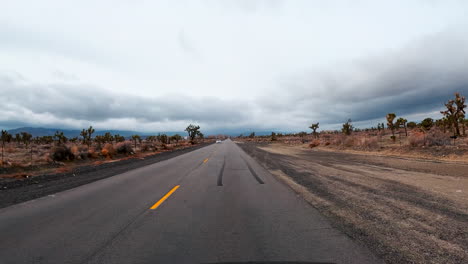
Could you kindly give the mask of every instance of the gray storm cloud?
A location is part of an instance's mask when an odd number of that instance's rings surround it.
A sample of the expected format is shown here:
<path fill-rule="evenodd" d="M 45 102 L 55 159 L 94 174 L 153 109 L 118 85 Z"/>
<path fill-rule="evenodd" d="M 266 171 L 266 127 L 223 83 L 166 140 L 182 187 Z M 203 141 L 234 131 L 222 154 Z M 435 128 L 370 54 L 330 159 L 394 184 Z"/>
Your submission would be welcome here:
<path fill-rule="evenodd" d="M 392 51 L 387 54 L 364 59 L 347 64 L 325 73 L 316 73 L 312 72 L 307 76 L 294 76 L 288 79 L 283 85 L 289 89 L 288 95 L 281 101 L 264 99 L 259 103 L 272 110 L 308 113 L 319 121 L 330 123 L 338 123 L 350 118 L 356 121 L 367 121 L 377 119 L 383 119 L 388 112 L 395 112 L 399 115 L 406 115 L 426 113 L 444 109 L 443 103 L 453 96 L 457 92 L 468 95 L 468 38 L 457 32 L 450 32 L 439 33 L 417 41 L 397 51 Z"/>
<path fill-rule="evenodd" d="M 182 95 L 171 95 L 156 97 L 144 97 L 125 94 L 111 93 L 97 87 L 54 83 L 49 85 L 28 83 L 19 75 L 4 75 L 0 80 L 0 110 L 2 114 L 0 125 L 7 126 L 27 124 L 28 119 L 21 120 L 21 115 L 9 118 L 12 113 L 23 111 L 24 115 L 33 114 L 45 114 L 56 118 L 97 123 L 112 120 L 122 120 L 133 119 L 139 122 L 156 122 L 160 123 L 183 122 L 198 122 L 204 124 L 209 128 L 238 128 L 288 130 L 306 128 L 308 123 L 317 121 L 330 124 L 339 123 L 349 118 L 362 122 L 382 118 L 389 112 L 395 112 L 399 115 L 426 113 L 443 108 L 443 103 L 456 92 L 468 95 L 468 77 L 466 73 L 468 58 L 468 42 L 466 38 L 452 32 L 444 32 L 415 42 L 400 50 L 391 52 L 385 55 L 359 60 L 326 73 L 311 73 L 305 76 L 291 76 L 286 79 L 281 89 L 257 98 L 251 102 L 240 100 L 221 100 L 214 97 L 190 97 Z M 47 120 L 37 120 L 39 124 L 47 124 Z"/>
<path fill-rule="evenodd" d="M 93 124 L 113 119 L 135 119 L 141 122 L 175 122 L 179 121 L 207 123 L 238 123 L 246 119 L 249 112 L 249 104 L 242 102 L 228 101 L 210 97 L 193 98 L 181 95 L 169 95 L 156 98 L 147 98 L 125 94 L 110 93 L 100 88 L 83 85 L 55 84 L 46 85 L 32 84 L 23 84 L 19 79 L 4 75 L 0 80 L 1 101 L 0 110 L 3 114 L 0 118 L 0 124 L 8 125 L 15 124 L 27 124 L 21 120 L 10 120 L 9 114 L 21 112 L 25 115 L 29 113 L 50 115 L 59 119 L 83 120 Z M 39 124 L 46 124 L 47 120 L 37 120 Z"/>

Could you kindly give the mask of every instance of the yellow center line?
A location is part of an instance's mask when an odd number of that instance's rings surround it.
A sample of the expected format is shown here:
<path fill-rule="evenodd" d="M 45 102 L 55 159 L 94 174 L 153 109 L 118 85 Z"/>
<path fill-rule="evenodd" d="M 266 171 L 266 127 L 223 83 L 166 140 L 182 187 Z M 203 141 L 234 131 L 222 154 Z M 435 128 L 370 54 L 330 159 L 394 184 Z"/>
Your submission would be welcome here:
<path fill-rule="evenodd" d="M 175 186 L 173 189 L 172 189 L 156 203 L 149 209 L 153 210 L 159 207 L 166 199 L 180 187 L 180 185 Z"/>
<path fill-rule="evenodd" d="M 209 159 L 207 158 L 202 162 L 204 163 L 208 162 Z"/>

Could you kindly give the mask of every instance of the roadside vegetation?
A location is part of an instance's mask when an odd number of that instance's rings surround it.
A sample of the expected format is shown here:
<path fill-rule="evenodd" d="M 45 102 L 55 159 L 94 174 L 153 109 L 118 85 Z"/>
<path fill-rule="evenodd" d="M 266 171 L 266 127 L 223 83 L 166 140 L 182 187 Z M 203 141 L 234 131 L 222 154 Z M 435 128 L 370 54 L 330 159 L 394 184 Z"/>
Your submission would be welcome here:
<path fill-rule="evenodd" d="M 178 134 L 172 135 L 161 134 L 148 136 L 133 135 L 127 138 L 117 134 L 106 133 L 102 135 L 96 135 L 95 130 L 92 126 L 81 131 L 79 136 L 68 138 L 59 130 L 52 136 L 46 136 L 34 137 L 26 131 L 12 135 L 5 130 L 1 131 L 0 145 L 1 149 L 0 172 L 0 178 L 22 178 L 41 173 L 64 172 L 71 170 L 75 166 L 93 164 L 97 165 L 103 163 L 132 158 L 140 158 L 166 151 L 189 147 L 196 144 L 213 141 L 214 137 L 205 138 L 200 131 L 200 126 L 190 124 L 186 129 L 188 136 L 184 137 Z"/>
<path fill-rule="evenodd" d="M 323 130 L 318 133 L 319 123 L 314 123 L 309 126 L 309 133 L 305 132 L 286 134 L 272 132 L 272 136 L 255 136 L 254 132 L 248 137 L 238 137 L 237 139 L 243 141 L 268 142 L 274 142 L 292 145 L 299 145 L 327 150 L 370 152 L 378 152 L 383 155 L 413 156 L 442 159 L 458 159 L 468 161 L 468 120 L 466 116 L 466 110 L 465 97 L 457 93 L 454 98 L 445 103 L 445 109 L 440 111 L 441 119 L 426 118 L 419 122 L 409 121 L 404 117 L 398 116 L 394 113 L 388 113 L 385 117 L 386 123 L 379 123 L 372 127 L 363 129 L 354 127 L 352 120 L 350 119 L 343 123 L 341 130 Z"/>

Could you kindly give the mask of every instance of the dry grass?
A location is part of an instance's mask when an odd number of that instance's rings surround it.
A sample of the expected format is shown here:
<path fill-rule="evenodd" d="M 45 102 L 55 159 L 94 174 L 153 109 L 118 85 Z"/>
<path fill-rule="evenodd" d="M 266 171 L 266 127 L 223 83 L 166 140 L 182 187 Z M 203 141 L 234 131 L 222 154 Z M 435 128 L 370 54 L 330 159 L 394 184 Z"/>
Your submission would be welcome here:
<path fill-rule="evenodd" d="M 144 140 L 135 150 L 133 142 L 128 141 L 115 144 L 108 143 L 103 146 L 99 146 L 95 143 L 90 147 L 80 144 L 68 143 L 62 146 L 56 146 L 53 144 L 48 145 L 44 144 L 38 145 L 32 144 L 32 160 L 31 157 L 31 146 L 27 147 L 13 143 L 8 143 L 5 148 L 4 157 L 4 162 L 0 161 L 0 178 L 20 178 L 27 175 L 29 176 L 50 173 L 56 173 L 67 172 L 72 168 L 77 166 L 117 161 L 122 159 L 141 158 L 159 153 L 162 151 L 169 151 L 175 149 L 188 147 L 192 146 L 189 142 L 182 140 L 177 144 L 169 144 L 165 145 L 153 142 L 147 142 Z M 69 153 L 65 159 L 60 161 L 54 161 L 53 154 L 58 149 L 66 149 Z M 210 142 L 209 138 L 206 142 Z"/>
<path fill-rule="evenodd" d="M 363 153 L 394 156 L 409 157 L 414 157 L 426 159 L 430 159 L 460 161 L 468 161 L 468 136 L 459 138 L 454 142 L 449 132 L 445 133 L 436 128 L 424 133 L 418 129 L 408 130 L 408 136 L 405 135 L 404 131 L 397 131 L 395 141 L 391 139 L 391 131 L 365 131 L 355 132 L 348 136 L 341 133 L 321 133 L 317 140 L 313 135 L 308 135 L 302 138 L 298 136 L 289 135 L 277 137 L 275 144 L 283 144 L 291 146 L 301 146 L 305 148 L 314 148 L 324 150 L 337 151 L 341 151 L 353 153 Z M 237 141 L 248 142 L 271 142 L 270 137 L 257 137 L 253 138 L 238 138 Z"/>

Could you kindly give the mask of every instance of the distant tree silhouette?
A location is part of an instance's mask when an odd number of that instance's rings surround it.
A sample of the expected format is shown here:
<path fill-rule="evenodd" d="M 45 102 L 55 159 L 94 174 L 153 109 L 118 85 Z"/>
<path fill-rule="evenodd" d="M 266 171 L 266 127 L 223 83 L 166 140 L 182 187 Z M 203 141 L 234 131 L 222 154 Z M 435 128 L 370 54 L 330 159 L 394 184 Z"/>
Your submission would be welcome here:
<path fill-rule="evenodd" d="M 313 130 L 313 134 L 315 138 L 318 138 L 318 135 L 316 131 L 319 127 L 319 123 L 318 122 L 316 123 L 312 123 L 310 127 L 309 128 Z"/>
<path fill-rule="evenodd" d="M 277 140 L 277 136 L 275 132 L 272 132 L 271 135 L 271 141 L 276 141 Z"/>
<path fill-rule="evenodd" d="M 1 133 L 2 152 L 2 165 L 4 165 L 4 152 L 5 144 L 11 142 L 12 138 L 12 137 L 6 130 L 2 130 Z"/>
<path fill-rule="evenodd" d="M 408 136 L 407 129 L 407 119 L 401 117 L 399 118 L 398 118 L 396 123 L 398 128 L 403 127 L 405 131 L 405 136 Z"/>
<path fill-rule="evenodd" d="M 60 131 L 56 131 L 54 135 L 54 139 L 56 140 L 58 145 L 61 145 L 67 142 L 67 138 L 64 134 L 64 133 Z"/>
<path fill-rule="evenodd" d="M 190 139 L 190 143 L 193 144 L 195 144 L 195 139 L 201 132 L 199 131 L 200 127 L 201 126 L 198 126 L 190 124 L 185 130 L 188 134 Z"/>
<path fill-rule="evenodd" d="M 448 120 L 453 127 L 454 129 L 454 136 L 460 136 L 460 125 L 459 127 L 460 120 L 464 120 L 465 116 L 465 111 L 464 109 L 466 108 L 465 101 L 465 97 L 460 95 L 459 93 L 455 93 L 455 99 L 449 100 L 445 105 L 447 109 L 447 110 L 441 112 Z"/>
<path fill-rule="evenodd" d="M 395 113 L 389 113 L 386 115 L 387 123 L 387 127 L 391 130 L 392 134 L 392 139 L 394 142 L 396 138 L 395 135 L 395 124 L 393 122 L 396 117 Z"/>
<path fill-rule="evenodd" d="M 137 142 L 141 143 L 141 137 L 138 135 L 132 135 L 132 139 L 134 142 L 135 150 L 137 147 Z"/>
<path fill-rule="evenodd" d="M 342 125 L 342 133 L 344 133 L 346 135 L 351 135 L 352 132 L 354 127 L 353 128 L 352 121 L 351 119 L 348 119 L 348 121 Z"/>

